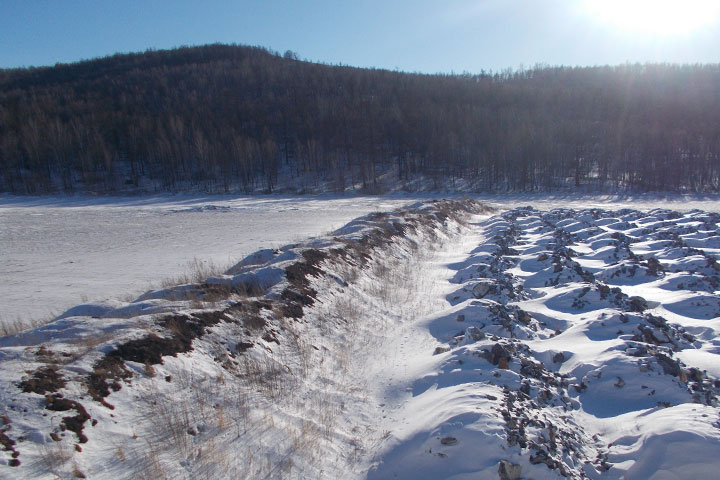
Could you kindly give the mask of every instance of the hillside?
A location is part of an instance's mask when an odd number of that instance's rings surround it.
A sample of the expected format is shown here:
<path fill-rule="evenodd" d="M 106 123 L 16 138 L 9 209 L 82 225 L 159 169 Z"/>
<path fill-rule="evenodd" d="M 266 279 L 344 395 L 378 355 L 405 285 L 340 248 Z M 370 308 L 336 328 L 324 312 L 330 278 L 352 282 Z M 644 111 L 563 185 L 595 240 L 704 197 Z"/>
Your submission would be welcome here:
<path fill-rule="evenodd" d="M 281 55 L 254 47 L 211 45 L 122 55 L 51 67 L 0 71 L 0 191 L 15 193 L 191 191 L 218 192 L 305 192 L 359 190 L 371 193 L 397 189 L 453 189 L 471 191 L 518 191 L 577 189 L 716 191 L 720 184 L 720 65 L 629 65 L 585 68 L 543 67 L 514 72 L 449 75 L 430 75 L 317 64 L 299 60 L 291 51 Z"/>
<path fill-rule="evenodd" d="M 518 207 L 499 212 L 471 200 L 420 202 L 395 211 L 364 216 L 325 236 L 250 255 L 222 274 L 146 292 L 134 300 L 80 304 L 43 327 L 0 338 L 0 475 L 10 478 L 445 478 L 556 479 L 711 478 L 720 465 L 720 371 L 718 367 L 720 215 L 703 211 L 574 209 Z"/>

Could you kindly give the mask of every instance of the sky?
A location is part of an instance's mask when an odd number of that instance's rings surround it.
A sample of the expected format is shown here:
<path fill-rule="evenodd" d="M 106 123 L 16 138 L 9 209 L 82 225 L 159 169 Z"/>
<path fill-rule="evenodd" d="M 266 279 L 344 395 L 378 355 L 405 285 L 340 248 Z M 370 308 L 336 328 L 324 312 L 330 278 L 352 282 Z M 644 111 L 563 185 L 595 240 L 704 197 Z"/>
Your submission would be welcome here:
<path fill-rule="evenodd" d="M 0 0 L 0 68 L 52 65 L 114 54 L 220 42 L 262 46 L 280 52 L 295 51 L 299 58 L 324 63 L 428 73 L 475 73 L 532 67 L 539 64 L 579 66 L 617 64 L 629 62 L 720 63 L 720 0 L 319 0 L 172 0 Z"/>

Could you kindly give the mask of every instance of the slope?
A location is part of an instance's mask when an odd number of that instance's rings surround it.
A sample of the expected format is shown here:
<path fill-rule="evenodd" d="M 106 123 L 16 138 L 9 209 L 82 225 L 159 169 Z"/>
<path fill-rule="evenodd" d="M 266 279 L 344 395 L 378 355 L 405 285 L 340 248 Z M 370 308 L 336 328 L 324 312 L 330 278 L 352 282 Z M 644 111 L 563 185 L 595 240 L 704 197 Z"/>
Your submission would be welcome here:
<path fill-rule="evenodd" d="M 151 291 L 126 304 L 89 304 L 77 306 L 46 326 L 0 340 L 3 465 L 4 474 L 25 478 L 49 478 L 74 476 L 136 478 L 343 478 L 363 477 L 385 432 L 381 429 L 371 373 L 382 369 L 387 346 L 395 339 L 395 327 L 433 307 L 433 303 L 416 298 L 415 289 L 423 280 L 434 249 L 449 248 L 463 227 L 463 218 L 484 208 L 470 201 L 417 204 L 404 210 L 361 217 L 328 237 L 286 247 L 257 251 L 224 274 L 200 282 Z"/>
<path fill-rule="evenodd" d="M 197 47 L 119 55 L 67 65 L 32 69 L 0 70 L 0 190 L 20 194 L 59 192 L 177 192 L 342 191 L 356 188 L 372 194 L 387 189 L 450 188 L 468 191 L 529 191 L 579 187 L 717 191 L 719 186 L 720 116 L 720 69 L 718 65 L 629 65 L 581 68 L 557 67 L 474 75 L 427 75 L 317 64 L 253 47 L 230 45 L 206 45 Z"/>

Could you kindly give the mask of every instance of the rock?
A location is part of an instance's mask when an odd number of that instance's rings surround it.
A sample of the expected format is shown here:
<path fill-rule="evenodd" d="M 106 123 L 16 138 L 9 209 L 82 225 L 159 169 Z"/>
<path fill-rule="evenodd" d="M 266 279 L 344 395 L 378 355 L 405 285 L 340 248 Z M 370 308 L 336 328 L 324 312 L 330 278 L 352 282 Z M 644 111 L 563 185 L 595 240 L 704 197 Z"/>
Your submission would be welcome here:
<path fill-rule="evenodd" d="M 521 392 L 528 396 L 529 396 L 531 392 L 531 388 L 528 382 L 523 382 L 520 387 L 519 390 Z"/>
<path fill-rule="evenodd" d="M 450 352 L 450 347 L 446 346 L 438 346 L 434 351 L 433 355 L 436 355 L 448 352 L 449 350 Z"/>
<path fill-rule="evenodd" d="M 486 336 L 482 330 L 476 326 L 472 326 L 467 329 L 464 333 L 464 338 L 467 343 L 474 342 L 482 340 L 486 338 Z"/>
<path fill-rule="evenodd" d="M 565 357 L 563 352 L 559 352 L 554 355 L 553 355 L 552 359 L 553 363 L 562 363 L 565 361 Z"/>
<path fill-rule="evenodd" d="M 547 403 L 551 401 L 553 397 L 552 393 L 547 389 L 543 389 L 538 393 L 537 400 L 542 403 Z"/>
<path fill-rule="evenodd" d="M 661 366 L 665 374 L 667 374 L 678 377 L 682 372 L 679 362 L 661 353 L 657 353 L 655 356 L 659 365 Z"/>
<path fill-rule="evenodd" d="M 499 343 L 495 343 L 490 352 L 490 362 L 494 365 L 499 365 L 500 361 L 503 359 L 507 369 L 507 364 L 512 357 L 512 356 L 509 350 Z"/>
<path fill-rule="evenodd" d="M 555 469 L 560 466 L 559 462 L 550 457 L 546 451 L 539 449 L 541 450 L 537 450 L 535 455 L 531 455 L 529 459 L 532 464 L 538 464 L 542 463 L 546 465 L 551 469 Z"/>
<path fill-rule="evenodd" d="M 649 323 L 656 327 L 666 330 L 668 329 L 667 320 L 661 317 L 655 316 L 650 314 L 646 314 L 644 318 Z"/>
<path fill-rule="evenodd" d="M 498 467 L 499 480 L 520 480 L 522 472 L 522 468 L 520 465 L 514 464 L 506 460 L 501 460 Z"/>
<path fill-rule="evenodd" d="M 472 289 L 472 293 L 475 298 L 479 299 L 484 297 L 494 289 L 494 281 L 487 279 L 483 279 L 475 284 Z"/>
<path fill-rule="evenodd" d="M 659 272 L 664 271 L 664 266 L 660 263 L 658 259 L 654 257 L 650 257 L 647 261 L 648 269 L 648 274 L 654 276 L 659 276 Z"/>
<path fill-rule="evenodd" d="M 525 358 L 521 358 L 521 368 L 520 373 L 525 376 L 534 378 L 539 379 L 544 379 L 546 370 L 543 364 L 538 362 L 535 362 Z"/>
<path fill-rule="evenodd" d="M 704 376 L 702 372 L 698 369 L 693 367 L 691 367 L 688 372 L 688 378 L 693 381 L 697 382 L 701 382 L 704 380 Z"/>
<path fill-rule="evenodd" d="M 647 309 L 648 307 L 647 301 L 643 298 L 639 296 L 631 296 L 629 300 L 631 310 L 637 312 L 641 312 Z"/>
<path fill-rule="evenodd" d="M 442 445 L 450 446 L 455 445 L 459 442 L 458 441 L 455 437 L 453 437 L 447 436 L 449 437 L 443 437 L 440 441 Z"/>
<path fill-rule="evenodd" d="M 463 314 L 458 314 L 456 318 L 456 321 L 460 322 L 464 322 L 465 320 L 465 315 Z"/>
<path fill-rule="evenodd" d="M 531 316 L 526 312 L 524 310 L 518 309 L 516 313 L 516 314 L 518 321 L 526 325 L 528 325 L 529 324 L 531 320 Z"/>

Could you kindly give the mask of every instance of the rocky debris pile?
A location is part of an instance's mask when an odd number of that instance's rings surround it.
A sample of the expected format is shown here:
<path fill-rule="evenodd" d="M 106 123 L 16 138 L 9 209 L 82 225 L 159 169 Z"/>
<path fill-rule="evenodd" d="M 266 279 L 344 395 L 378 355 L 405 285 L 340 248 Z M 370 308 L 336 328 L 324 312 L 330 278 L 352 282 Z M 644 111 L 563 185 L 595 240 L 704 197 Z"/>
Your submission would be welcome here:
<path fill-rule="evenodd" d="M 720 297 L 714 292 L 719 280 L 720 229 L 717 216 L 694 212 L 683 215 L 661 209 L 645 213 L 627 209 L 618 211 L 557 209 L 544 213 L 525 206 L 485 221 L 487 243 L 480 246 L 455 278 L 463 287 L 447 299 L 459 307 L 457 319 L 465 327 L 451 338 L 446 351 L 457 352 L 460 363 L 468 354 L 484 359 L 493 373 L 487 382 L 502 387 L 503 399 L 498 413 L 504 419 L 507 448 L 518 447 L 531 464 L 542 464 L 568 478 L 595 478 L 613 467 L 611 447 L 602 437 L 602 433 L 584 428 L 575 412 L 603 417 L 644 408 L 665 408 L 685 403 L 694 403 L 717 408 L 720 380 L 701 367 L 686 364 L 677 353 L 699 349 L 703 345 L 696 333 L 705 330 L 667 319 L 665 313 L 679 309 L 669 304 L 666 311 L 664 290 L 684 290 L 689 298 L 708 292 L 694 304 L 712 309 Z M 573 340 L 562 341 L 580 334 L 592 342 L 604 342 L 603 360 L 583 360 L 584 352 L 573 351 Z M 518 466 L 505 459 L 499 466 L 500 478 L 519 478 Z M 551 345 L 567 345 L 565 352 L 542 346 L 544 341 Z M 651 295 L 652 301 L 637 293 L 641 290 Z M 694 310 L 690 317 L 701 318 Z"/>

